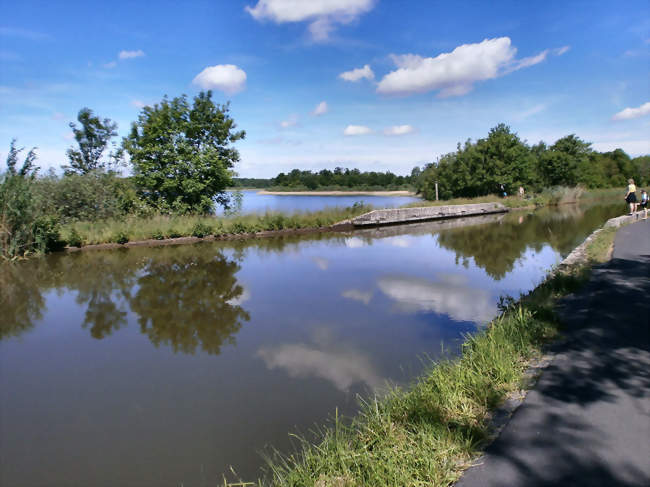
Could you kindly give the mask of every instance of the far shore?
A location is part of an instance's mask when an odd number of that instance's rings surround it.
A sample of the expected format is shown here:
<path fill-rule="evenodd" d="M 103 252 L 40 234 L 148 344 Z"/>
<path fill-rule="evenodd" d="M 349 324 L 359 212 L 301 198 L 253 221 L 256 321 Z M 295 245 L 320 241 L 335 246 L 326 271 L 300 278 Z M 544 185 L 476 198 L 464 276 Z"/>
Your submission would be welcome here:
<path fill-rule="evenodd" d="M 399 196 L 406 196 L 417 197 L 416 193 L 404 190 L 400 191 L 320 191 L 273 191 L 261 190 L 257 192 L 257 194 L 268 195 L 289 195 L 293 196 L 300 195 L 323 196 Z"/>

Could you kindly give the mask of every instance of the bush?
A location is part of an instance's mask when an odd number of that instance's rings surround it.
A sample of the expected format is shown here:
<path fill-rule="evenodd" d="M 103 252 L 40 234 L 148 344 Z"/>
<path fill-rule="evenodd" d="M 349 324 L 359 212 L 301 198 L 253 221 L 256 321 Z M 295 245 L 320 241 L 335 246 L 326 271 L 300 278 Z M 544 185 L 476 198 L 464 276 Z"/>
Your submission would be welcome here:
<path fill-rule="evenodd" d="M 163 240 L 165 237 L 163 233 L 160 229 L 157 229 L 152 232 L 151 238 L 157 240 Z"/>
<path fill-rule="evenodd" d="M 77 231 L 76 228 L 73 228 L 70 233 L 70 234 L 67 239 L 67 242 L 70 247 L 80 247 L 84 244 L 82 238 Z"/>
<path fill-rule="evenodd" d="M 170 229 L 168 232 L 168 238 L 178 238 L 182 236 L 182 235 L 178 230 L 174 229 Z"/>
<path fill-rule="evenodd" d="M 129 238 L 127 234 L 123 231 L 120 231 L 115 234 L 111 240 L 116 243 L 120 244 L 124 244 L 128 242 Z"/>
<path fill-rule="evenodd" d="M 192 236 L 200 238 L 202 238 L 211 234 L 212 234 L 212 230 L 211 226 L 202 222 L 197 222 L 194 226 L 192 230 Z"/>

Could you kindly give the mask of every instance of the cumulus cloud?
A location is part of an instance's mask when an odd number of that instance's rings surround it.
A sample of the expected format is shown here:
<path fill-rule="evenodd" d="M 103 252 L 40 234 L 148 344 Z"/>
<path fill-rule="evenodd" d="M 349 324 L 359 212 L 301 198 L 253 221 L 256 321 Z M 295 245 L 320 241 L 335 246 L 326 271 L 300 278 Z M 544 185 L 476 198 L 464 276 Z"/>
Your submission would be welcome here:
<path fill-rule="evenodd" d="M 559 56 L 568 50 L 568 46 L 551 51 L 547 49 L 534 56 L 519 59 L 515 59 L 517 51 L 507 36 L 502 38 L 486 39 L 479 43 L 467 44 L 456 47 L 451 53 L 443 53 L 435 57 L 424 57 L 414 54 L 390 55 L 397 69 L 384 76 L 377 86 L 377 93 L 389 95 L 408 95 L 436 91 L 440 97 L 460 96 L 470 92 L 477 82 L 493 79 L 508 73 L 537 64 L 545 60 L 551 52 Z"/>
<path fill-rule="evenodd" d="M 393 126 L 384 129 L 384 134 L 388 136 L 397 136 L 410 134 L 414 132 L 414 128 L 410 125 L 399 125 Z"/>
<path fill-rule="evenodd" d="M 117 62 L 116 61 L 113 61 L 103 64 L 103 67 L 107 69 L 111 69 L 116 67 L 117 66 Z"/>
<path fill-rule="evenodd" d="M 233 94 L 244 90 L 247 77 L 246 72 L 235 65 L 229 64 L 222 65 L 208 66 L 194 78 L 193 83 L 198 86 L 204 89 L 216 89 L 222 91 L 227 94 Z"/>
<path fill-rule="evenodd" d="M 364 135 L 373 133 L 372 132 L 372 131 L 369 127 L 357 125 L 349 125 L 345 128 L 344 133 L 344 135 L 349 136 Z"/>
<path fill-rule="evenodd" d="M 431 281 L 424 279 L 408 276 L 390 276 L 382 277 L 378 282 L 379 289 L 386 295 L 398 303 L 399 308 L 406 312 L 422 312 L 431 311 L 447 315 L 455 321 L 470 321 L 483 325 L 496 315 L 496 307 L 487 291 L 470 286 L 468 278 L 462 275 L 452 274 L 439 274 L 436 281 Z"/>
<path fill-rule="evenodd" d="M 368 64 L 367 64 L 360 68 L 356 68 L 346 72 L 340 73 L 338 77 L 346 81 L 352 82 L 356 82 L 364 78 L 370 80 L 374 80 L 374 73 Z"/>
<path fill-rule="evenodd" d="M 121 51 L 120 51 L 118 56 L 120 60 L 122 60 L 136 58 L 145 56 L 145 53 L 141 50 L 123 50 Z"/>
<path fill-rule="evenodd" d="M 615 114 L 612 118 L 614 120 L 625 120 L 637 118 L 650 114 L 650 102 L 647 102 L 642 105 L 636 108 L 629 107 Z"/>
<path fill-rule="evenodd" d="M 325 101 L 321 101 L 315 108 L 312 112 L 312 115 L 317 116 L 323 115 L 323 114 L 327 113 L 329 109 L 328 105 Z"/>
<path fill-rule="evenodd" d="M 373 8 L 375 0 L 258 0 L 257 5 L 245 7 L 246 11 L 258 21 L 269 20 L 279 24 L 293 22 L 309 22 L 309 31 L 313 39 L 317 41 L 326 41 L 332 31 L 336 28 L 337 24 L 348 24 Z"/>
<path fill-rule="evenodd" d="M 142 101 L 136 99 L 131 101 L 131 105 L 137 108 L 143 108 L 145 105 L 146 104 Z"/>

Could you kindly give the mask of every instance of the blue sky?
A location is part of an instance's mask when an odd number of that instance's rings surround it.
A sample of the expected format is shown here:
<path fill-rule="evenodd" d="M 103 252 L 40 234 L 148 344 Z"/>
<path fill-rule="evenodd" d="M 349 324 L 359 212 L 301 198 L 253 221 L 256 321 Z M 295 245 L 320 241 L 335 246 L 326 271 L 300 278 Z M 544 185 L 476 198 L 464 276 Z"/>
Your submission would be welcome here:
<path fill-rule="evenodd" d="M 244 177 L 270 177 L 293 168 L 319 169 L 339 166 L 404 173 L 456 148 L 457 142 L 485 136 L 490 128 L 503 121 L 530 143 L 551 142 L 573 132 L 602 151 L 621 147 L 631 155 L 650 154 L 650 3 L 646 1 L 449 2 L 405 0 L 225 0 L 174 2 L 0 1 L 0 11 L 0 171 L 11 139 L 16 137 L 20 146 L 39 147 L 39 164 L 44 168 L 65 165 L 65 151 L 72 143 L 69 124 L 83 106 L 118 122 L 120 135 L 125 135 L 143 105 L 159 102 L 163 96 L 194 95 L 204 88 L 213 88 L 217 102 L 231 101 L 232 116 L 248 137 L 237 145 L 242 157 L 236 169 Z"/>

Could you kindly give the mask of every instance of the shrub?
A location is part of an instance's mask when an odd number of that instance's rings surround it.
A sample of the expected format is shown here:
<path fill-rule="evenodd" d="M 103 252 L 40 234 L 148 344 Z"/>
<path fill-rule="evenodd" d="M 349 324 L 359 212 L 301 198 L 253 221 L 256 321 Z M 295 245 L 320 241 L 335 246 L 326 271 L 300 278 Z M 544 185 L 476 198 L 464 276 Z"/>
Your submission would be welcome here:
<path fill-rule="evenodd" d="M 212 229 L 209 225 L 202 222 L 197 222 L 194 226 L 192 230 L 192 236 L 200 238 L 202 238 L 211 234 L 212 233 Z"/>
<path fill-rule="evenodd" d="M 170 229 L 168 232 L 168 238 L 178 238 L 182 236 L 182 235 L 178 230 L 174 229 Z"/>
<path fill-rule="evenodd" d="M 123 231 L 120 231 L 115 234 L 111 240 L 116 243 L 120 244 L 124 244 L 128 242 L 129 238 L 127 234 Z"/>
<path fill-rule="evenodd" d="M 70 234 L 67 239 L 67 242 L 70 247 L 80 247 L 84 244 L 82 238 L 75 228 L 73 228 L 70 233 Z"/>
<path fill-rule="evenodd" d="M 163 240 L 165 237 L 163 233 L 160 229 L 157 229 L 152 232 L 151 238 L 157 240 Z"/>

